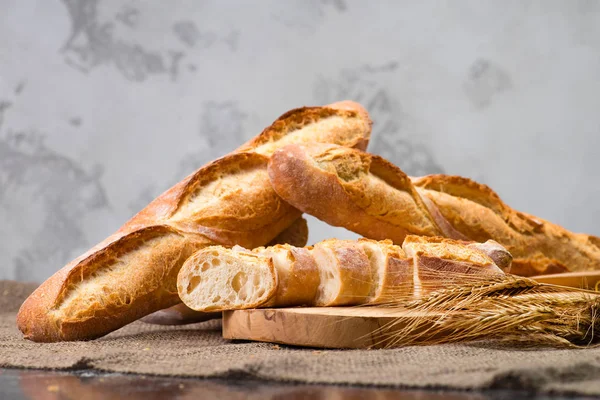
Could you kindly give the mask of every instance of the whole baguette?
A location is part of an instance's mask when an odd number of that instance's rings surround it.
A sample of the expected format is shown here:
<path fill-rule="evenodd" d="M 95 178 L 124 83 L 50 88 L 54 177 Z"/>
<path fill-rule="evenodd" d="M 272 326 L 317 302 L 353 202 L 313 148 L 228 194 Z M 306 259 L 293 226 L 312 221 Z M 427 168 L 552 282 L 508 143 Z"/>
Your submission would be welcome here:
<path fill-rule="evenodd" d="M 407 236 L 402 247 L 392 244 L 390 240 L 378 241 L 363 239 L 357 241 L 330 239 L 305 248 L 283 245 L 246 250 L 238 245 L 230 249 L 220 246 L 210 246 L 197 252 L 185 262 L 178 275 L 178 289 L 180 298 L 191 309 L 208 312 L 259 307 L 272 307 L 308 305 L 317 306 L 379 304 L 403 299 L 413 300 L 453 282 L 483 278 L 504 273 L 486 253 L 487 246 L 479 247 L 459 241 L 444 238 Z M 500 250 L 496 243 L 490 242 L 495 252 Z"/>
<path fill-rule="evenodd" d="M 166 309 L 157 311 L 142 318 L 141 321 L 149 324 L 168 325 L 182 325 L 196 323 L 214 319 L 221 318 L 222 313 L 218 312 L 209 313 L 192 310 L 183 303 L 180 303 Z M 277 244 L 288 244 L 298 247 L 302 247 L 306 245 L 308 240 L 308 228 L 307 221 L 303 218 L 299 218 L 268 244 L 268 246 L 273 246 Z"/>
<path fill-rule="evenodd" d="M 410 178 L 397 167 L 380 157 L 358 150 L 325 144 L 289 145 L 275 152 L 269 161 L 269 175 L 275 191 L 284 199 L 295 207 L 332 225 L 341 226 L 372 239 L 390 238 L 394 243 L 402 243 L 407 234 L 444 237 L 479 242 L 494 240 L 506 248 L 514 258 L 510 272 L 517 275 L 528 276 L 569 271 L 580 271 L 600 269 L 600 239 L 594 236 L 573 233 L 555 224 L 512 209 L 500 200 L 499 196 L 488 187 L 465 178 L 443 175 L 432 175 L 419 178 Z"/>
<path fill-rule="evenodd" d="M 179 303 L 176 284 L 177 273 L 184 261 L 196 251 L 206 246 L 217 244 L 232 246 L 238 244 L 248 247 L 255 247 L 269 242 L 301 216 L 300 212 L 280 199 L 270 185 L 266 170 L 269 155 L 285 143 L 325 141 L 364 149 L 369 139 L 371 122 L 361 105 L 350 102 L 342 102 L 323 107 L 305 107 L 287 112 L 255 138 L 236 151 L 204 166 L 161 195 L 126 223 L 114 234 L 65 266 L 46 281 L 24 302 L 17 317 L 17 325 L 27 339 L 43 342 L 92 339 L 106 334 L 146 315 Z"/>

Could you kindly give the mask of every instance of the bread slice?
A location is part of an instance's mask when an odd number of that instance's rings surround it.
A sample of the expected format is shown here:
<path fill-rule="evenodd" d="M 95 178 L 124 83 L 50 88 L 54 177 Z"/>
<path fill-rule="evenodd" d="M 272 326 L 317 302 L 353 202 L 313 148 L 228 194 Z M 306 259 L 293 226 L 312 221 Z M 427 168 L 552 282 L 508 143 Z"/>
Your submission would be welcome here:
<path fill-rule="evenodd" d="M 232 246 L 238 244 L 251 248 L 267 244 L 300 217 L 301 212 L 280 199 L 270 185 L 266 170 L 269 155 L 285 144 L 297 142 L 325 141 L 364 149 L 370 137 L 370 121 L 366 112 L 359 104 L 348 102 L 322 107 L 307 107 L 291 111 L 283 115 L 254 139 L 234 152 L 204 166 L 161 195 L 126 223 L 114 234 L 65 266 L 40 286 L 23 304 L 17 317 L 17 325 L 26 338 L 36 341 L 85 340 L 99 337 L 153 312 L 170 307 L 180 302 L 177 292 L 177 275 L 184 261 L 196 251 L 210 245 Z"/>
<path fill-rule="evenodd" d="M 512 254 L 505 248 L 495 241 L 490 239 L 483 243 L 473 242 L 467 244 L 467 247 L 478 250 L 482 252 L 488 256 L 500 269 L 506 273 L 510 273 L 512 264 L 513 258 Z"/>
<path fill-rule="evenodd" d="M 393 245 L 390 240 L 376 241 L 362 238 L 358 240 L 358 244 L 366 254 L 370 262 L 371 280 L 372 283 L 370 291 L 365 303 L 378 304 L 389 302 L 399 298 L 411 295 L 414 291 L 413 276 L 413 266 L 412 259 L 408 258 L 400 246 Z"/>
<path fill-rule="evenodd" d="M 261 306 L 278 305 L 308 305 L 313 304 L 319 288 L 320 278 L 316 263 L 310 252 L 307 248 L 297 247 L 290 245 L 277 245 L 271 247 L 255 249 L 254 251 L 260 255 L 270 257 L 273 261 L 277 277 L 278 286 L 274 296 L 266 303 Z"/>
<path fill-rule="evenodd" d="M 202 251 L 198 252 L 186 261 L 182 269 L 185 273 L 180 275 L 178 282 L 178 291 L 185 304 L 191 304 L 201 305 L 193 308 L 207 312 L 218 310 L 253 308 L 262 304 L 275 293 L 277 286 L 277 275 L 274 269 L 272 258 L 259 255 L 255 253 L 238 249 L 230 250 L 220 246 L 212 246 Z"/>
<path fill-rule="evenodd" d="M 503 275 L 504 273 L 487 254 L 475 248 L 458 241 L 439 237 L 422 237 L 411 235 L 406 237 L 402 247 L 406 255 L 413 259 L 414 277 L 414 298 L 422 297 L 433 291 L 441 289 L 452 283 L 465 283 L 473 279 L 479 280 L 484 276 Z"/>
<path fill-rule="evenodd" d="M 372 280 L 371 265 L 368 257 L 360 246 L 354 241 L 331 239 L 315 244 L 311 252 L 318 267 L 320 278 L 319 288 L 315 301 L 316 306 L 337 306 L 364 303 L 371 292 Z"/>

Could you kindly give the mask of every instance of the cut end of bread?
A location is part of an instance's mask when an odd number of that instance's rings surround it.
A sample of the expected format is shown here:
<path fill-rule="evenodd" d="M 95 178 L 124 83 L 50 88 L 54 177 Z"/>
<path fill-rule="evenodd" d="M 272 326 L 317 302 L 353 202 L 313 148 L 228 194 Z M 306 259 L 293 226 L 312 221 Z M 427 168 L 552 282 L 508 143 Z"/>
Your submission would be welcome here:
<path fill-rule="evenodd" d="M 315 299 L 315 305 L 320 306 L 327 306 L 334 305 L 335 300 L 338 298 L 341 288 L 341 281 L 337 259 L 335 253 L 332 249 L 322 245 L 320 242 L 312 249 L 312 254 L 319 268 L 319 280 L 320 282 Z"/>
<path fill-rule="evenodd" d="M 268 301 L 270 297 L 274 295 L 277 285 L 277 278 L 271 258 L 257 255 L 250 252 L 237 249 L 229 249 L 219 246 L 211 246 L 196 253 L 185 262 L 178 276 L 178 292 L 181 299 L 189 308 L 198 311 L 219 311 L 237 309 L 255 308 Z"/>
<path fill-rule="evenodd" d="M 384 246 L 388 245 L 387 243 L 374 241 L 366 239 L 359 239 L 358 244 L 365 253 L 370 262 L 371 280 L 372 284 L 369 293 L 367 302 L 371 302 L 375 299 L 379 298 L 383 289 L 385 276 L 387 251 L 384 251 Z M 391 241 L 388 246 L 392 246 Z"/>

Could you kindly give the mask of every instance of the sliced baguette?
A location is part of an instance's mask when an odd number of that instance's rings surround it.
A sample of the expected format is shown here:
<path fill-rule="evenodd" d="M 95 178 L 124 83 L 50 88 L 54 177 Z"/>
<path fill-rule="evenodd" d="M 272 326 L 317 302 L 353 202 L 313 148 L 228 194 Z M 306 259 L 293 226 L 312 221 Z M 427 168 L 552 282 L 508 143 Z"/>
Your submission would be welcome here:
<path fill-rule="evenodd" d="M 427 238 L 407 236 L 403 249 L 386 241 L 361 240 L 357 241 L 330 239 L 302 249 L 284 245 L 247 250 L 238 246 L 231 249 L 220 246 L 211 246 L 199 251 L 185 262 L 179 273 L 178 280 L 179 296 L 189 308 L 199 311 L 210 311 L 306 305 L 318 306 L 378 304 L 418 298 L 449 283 L 455 283 L 464 279 L 485 279 L 494 274 L 503 274 L 490 257 L 482 251 L 466 243 L 440 238 Z M 241 274 L 244 285 L 238 283 Z"/>

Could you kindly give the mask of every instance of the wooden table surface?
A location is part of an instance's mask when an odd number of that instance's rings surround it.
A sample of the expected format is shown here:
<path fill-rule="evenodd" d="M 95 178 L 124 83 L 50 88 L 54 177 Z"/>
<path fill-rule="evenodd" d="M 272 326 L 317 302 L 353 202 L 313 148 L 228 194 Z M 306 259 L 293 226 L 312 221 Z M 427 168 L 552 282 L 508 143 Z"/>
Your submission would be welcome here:
<path fill-rule="evenodd" d="M 101 373 L 97 371 L 80 371 L 71 373 L 34 370 L 0 369 L 0 400 L 60 400 L 75 399 L 80 400 L 119 399 L 142 400 L 175 399 L 209 399 L 214 398 L 226 400 L 257 399 L 255 400 L 340 399 L 386 400 L 391 399 L 416 400 L 439 400 L 443 399 L 458 400 L 510 400 L 519 398 L 529 398 L 538 400 L 553 399 L 573 399 L 573 397 L 541 395 L 512 391 L 461 392 L 457 391 L 411 390 L 323 385 L 297 385 L 272 382 L 230 379 L 226 380 L 210 380 L 154 377 L 150 376 Z"/>

